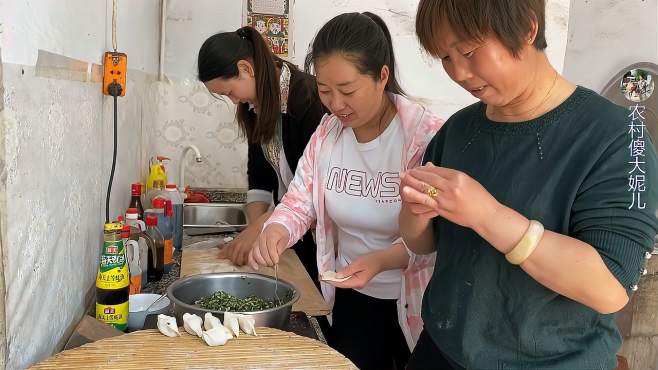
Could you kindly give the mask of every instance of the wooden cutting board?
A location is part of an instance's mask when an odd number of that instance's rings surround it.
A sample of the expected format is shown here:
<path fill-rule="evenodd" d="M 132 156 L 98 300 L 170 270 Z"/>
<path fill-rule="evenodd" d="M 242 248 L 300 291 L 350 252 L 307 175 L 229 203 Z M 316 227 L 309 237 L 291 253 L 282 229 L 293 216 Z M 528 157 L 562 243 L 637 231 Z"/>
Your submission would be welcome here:
<path fill-rule="evenodd" d="M 350 361 L 338 352 L 318 341 L 291 333 L 270 328 L 257 328 L 258 337 L 242 334 L 237 338 L 231 339 L 223 346 L 209 347 L 201 338 L 189 335 L 180 327 L 180 337 L 167 337 L 154 330 L 144 330 L 87 344 L 77 348 L 61 352 L 46 360 L 35 365 L 32 369 L 192 369 L 357 369 Z"/>
<path fill-rule="evenodd" d="M 330 314 L 331 309 L 311 279 L 294 250 L 288 249 L 281 256 L 278 270 L 279 278 L 292 284 L 300 293 L 300 298 L 293 306 L 292 310 L 305 312 L 308 316 L 321 316 Z M 255 272 L 274 276 L 274 269 L 269 267 L 261 267 L 257 272 L 248 266 L 236 266 L 230 260 L 218 258 L 219 249 L 206 243 L 200 243 L 199 247 L 191 246 L 183 249 L 180 277 L 205 273 L 226 272 Z"/>

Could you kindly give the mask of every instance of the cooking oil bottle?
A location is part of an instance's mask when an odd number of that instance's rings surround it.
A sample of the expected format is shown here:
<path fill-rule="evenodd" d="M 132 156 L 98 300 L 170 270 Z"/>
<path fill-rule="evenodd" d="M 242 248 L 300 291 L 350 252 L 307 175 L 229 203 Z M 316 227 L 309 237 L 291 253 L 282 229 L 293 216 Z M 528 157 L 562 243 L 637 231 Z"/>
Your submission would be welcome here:
<path fill-rule="evenodd" d="M 120 223 L 107 223 L 104 227 L 104 237 L 96 283 L 96 319 L 109 325 L 113 326 L 119 330 L 126 331 L 127 327 L 129 308 L 129 298 L 130 282 L 129 269 L 127 264 L 124 244 L 121 234 L 123 225 Z"/>

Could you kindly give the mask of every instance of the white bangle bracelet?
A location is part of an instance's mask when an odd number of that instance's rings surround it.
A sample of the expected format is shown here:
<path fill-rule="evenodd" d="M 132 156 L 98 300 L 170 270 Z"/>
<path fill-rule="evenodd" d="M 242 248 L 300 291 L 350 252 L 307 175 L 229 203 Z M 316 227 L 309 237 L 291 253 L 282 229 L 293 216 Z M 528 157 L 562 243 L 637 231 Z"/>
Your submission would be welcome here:
<path fill-rule="evenodd" d="M 543 225 L 539 222 L 534 220 L 530 220 L 530 224 L 528 228 L 520 241 L 510 252 L 505 255 L 507 261 L 514 265 L 518 265 L 524 262 L 533 252 L 543 237 L 544 229 Z"/>

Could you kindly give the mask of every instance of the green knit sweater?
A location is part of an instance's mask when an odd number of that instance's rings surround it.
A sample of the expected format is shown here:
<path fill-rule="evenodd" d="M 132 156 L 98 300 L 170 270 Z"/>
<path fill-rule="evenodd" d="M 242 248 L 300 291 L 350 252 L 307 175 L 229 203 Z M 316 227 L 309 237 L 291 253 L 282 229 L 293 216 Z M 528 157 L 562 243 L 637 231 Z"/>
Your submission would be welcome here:
<path fill-rule="evenodd" d="M 644 128 L 645 151 L 631 153 L 630 111 L 611 103 L 592 91 L 579 86 L 570 97 L 555 109 L 534 120 L 520 123 L 500 123 L 486 119 L 484 103 L 476 103 L 453 115 L 428 146 L 424 161 L 464 172 L 479 182 L 501 203 L 532 219 L 540 221 L 546 229 L 578 239 L 594 247 L 612 273 L 630 293 L 638 282 L 658 228 L 656 213 L 658 201 L 658 165 L 648 129 Z M 457 363 L 469 369 L 613 369 L 616 365 L 616 353 L 622 341 L 612 315 L 605 315 L 554 292 L 536 281 L 519 267 L 509 264 L 503 255 L 473 231 L 436 217 L 433 226 L 438 255 L 434 273 L 425 293 L 422 312 L 425 328 L 442 352 Z M 629 175 L 645 175 L 644 191 L 630 191 Z M 634 130 L 633 134 L 636 140 L 641 132 Z"/>

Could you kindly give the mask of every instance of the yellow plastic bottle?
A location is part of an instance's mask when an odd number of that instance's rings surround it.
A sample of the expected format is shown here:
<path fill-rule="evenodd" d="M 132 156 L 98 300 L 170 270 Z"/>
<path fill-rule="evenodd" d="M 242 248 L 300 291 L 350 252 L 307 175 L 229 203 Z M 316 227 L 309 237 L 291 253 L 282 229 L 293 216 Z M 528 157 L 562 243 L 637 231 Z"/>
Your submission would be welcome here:
<path fill-rule="evenodd" d="M 164 160 L 170 160 L 170 158 L 162 156 L 156 156 L 155 159 L 151 157 L 150 164 L 150 169 L 148 178 L 146 184 L 146 191 L 152 189 L 154 181 L 160 180 L 165 184 L 167 183 L 167 179 L 166 170 L 164 164 Z"/>

